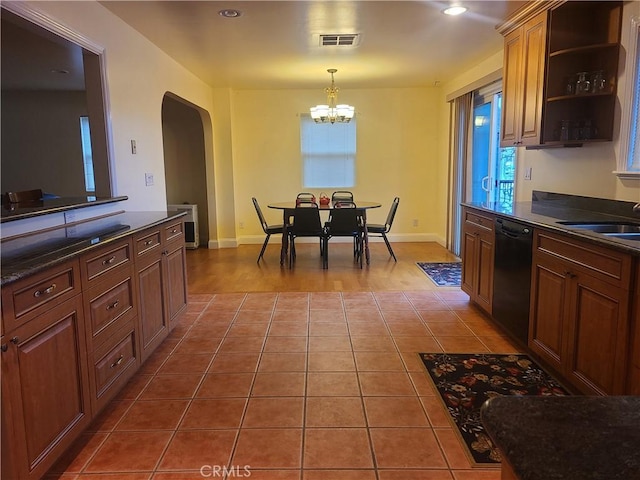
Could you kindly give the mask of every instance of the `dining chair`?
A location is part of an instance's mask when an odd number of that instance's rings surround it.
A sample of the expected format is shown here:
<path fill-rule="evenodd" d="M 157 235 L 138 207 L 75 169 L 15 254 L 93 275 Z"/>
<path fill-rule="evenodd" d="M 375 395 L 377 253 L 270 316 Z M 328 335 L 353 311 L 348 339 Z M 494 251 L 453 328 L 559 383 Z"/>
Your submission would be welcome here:
<path fill-rule="evenodd" d="M 391 205 L 390 210 L 386 219 L 385 224 L 366 224 L 367 232 L 369 235 L 373 234 L 375 236 L 381 236 L 384 240 L 388 250 L 393 259 L 397 262 L 396 257 L 386 235 L 390 230 L 392 226 L 398 206 L 399 202 L 399 197 L 395 197 Z"/>
<path fill-rule="evenodd" d="M 333 191 L 331 199 L 332 203 L 341 202 L 352 202 L 354 201 L 354 197 L 352 192 L 348 191 Z"/>
<path fill-rule="evenodd" d="M 316 204 L 316 197 L 312 193 L 302 192 L 297 194 L 296 199 L 296 206 L 298 206 L 304 204 Z"/>
<path fill-rule="evenodd" d="M 279 234 L 284 234 L 284 224 L 277 224 L 269 225 L 266 221 L 258 202 L 256 198 L 252 196 L 252 200 L 257 214 L 263 230 L 266 235 L 262 248 L 258 257 L 257 262 L 258 264 L 264 253 L 271 235 L 281 233 Z"/>
<path fill-rule="evenodd" d="M 320 252 L 323 264 L 323 268 L 327 268 L 326 255 L 326 244 L 327 242 L 326 231 L 322 224 L 318 205 L 314 203 L 307 203 L 290 210 L 289 220 L 285 227 L 287 237 L 289 241 L 289 267 L 292 268 L 296 257 L 295 240 L 298 237 L 318 237 L 320 241 Z"/>
<path fill-rule="evenodd" d="M 334 208 L 332 209 L 328 220 L 325 224 L 326 234 L 325 251 L 326 262 L 328 266 L 328 240 L 332 237 L 353 237 L 353 248 L 354 260 L 359 262 L 360 268 L 362 268 L 364 235 L 364 226 L 362 209 L 358 209 L 355 203 L 344 201 L 334 203 Z"/>

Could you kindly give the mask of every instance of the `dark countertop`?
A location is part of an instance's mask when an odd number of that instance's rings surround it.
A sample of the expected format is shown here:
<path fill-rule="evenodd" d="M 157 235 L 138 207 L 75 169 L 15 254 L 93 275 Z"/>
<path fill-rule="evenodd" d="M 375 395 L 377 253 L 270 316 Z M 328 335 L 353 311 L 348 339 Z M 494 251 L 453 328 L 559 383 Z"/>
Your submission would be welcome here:
<path fill-rule="evenodd" d="M 173 212 L 159 211 L 157 212 L 124 212 L 101 218 L 73 224 L 63 225 L 57 228 L 4 240 L 0 245 L 1 251 L 0 255 L 1 271 L 0 285 L 4 286 L 15 281 L 56 265 L 91 250 L 158 224 L 175 217 L 184 216 L 186 212 Z"/>
<path fill-rule="evenodd" d="M 486 402 L 481 409 L 481 419 L 488 433 L 507 459 L 520 480 L 640 480 L 640 397 L 618 396 L 601 397 L 587 396 L 547 397 L 539 396 L 494 397 Z"/>
<path fill-rule="evenodd" d="M 47 198 L 35 201 L 10 204 L 8 203 L 3 203 L 0 211 L 0 223 L 31 218 L 38 216 L 68 211 L 75 209 L 124 201 L 128 199 L 128 196 L 108 197 L 67 197 Z"/>
<path fill-rule="evenodd" d="M 512 206 L 507 207 L 493 203 L 488 204 L 472 202 L 463 202 L 462 205 L 482 210 L 508 218 L 525 222 L 535 227 L 541 227 L 604 246 L 611 247 L 636 255 L 640 254 L 640 241 L 629 240 L 608 236 L 595 232 L 562 224 L 557 222 L 606 222 L 627 221 L 640 224 L 640 216 L 634 216 L 628 202 L 621 202 L 607 201 L 622 206 L 619 210 L 604 208 L 600 211 L 588 208 L 588 203 L 581 208 L 577 208 L 569 203 L 557 202 L 534 201 L 530 202 L 514 202 Z M 621 215 L 628 210 L 629 215 Z M 596 207 L 600 206 L 596 200 Z"/>

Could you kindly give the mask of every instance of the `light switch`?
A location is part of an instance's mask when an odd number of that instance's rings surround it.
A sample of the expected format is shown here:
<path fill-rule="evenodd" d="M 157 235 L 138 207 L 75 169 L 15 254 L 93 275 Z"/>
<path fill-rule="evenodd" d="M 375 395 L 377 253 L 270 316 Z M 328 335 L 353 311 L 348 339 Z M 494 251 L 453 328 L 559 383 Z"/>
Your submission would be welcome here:
<path fill-rule="evenodd" d="M 137 145 L 136 140 L 132 139 L 131 142 L 131 153 L 133 154 L 137 154 Z"/>
<path fill-rule="evenodd" d="M 532 167 L 527 167 L 525 171 L 524 178 L 524 180 L 531 180 L 532 176 Z"/>
<path fill-rule="evenodd" d="M 153 173 L 145 173 L 145 185 L 148 186 L 153 186 L 154 184 L 154 177 Z"/>

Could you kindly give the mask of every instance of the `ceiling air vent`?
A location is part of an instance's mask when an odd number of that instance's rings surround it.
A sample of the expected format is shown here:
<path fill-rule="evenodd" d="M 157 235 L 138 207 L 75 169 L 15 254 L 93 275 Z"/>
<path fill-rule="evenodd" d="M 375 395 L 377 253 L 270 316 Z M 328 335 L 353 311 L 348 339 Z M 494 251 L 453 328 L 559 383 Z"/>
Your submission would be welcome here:
<path fill-rule="evenodd" d="M 320 37 L 320 46 L 354 46 L 358 44 L 359 34 L 321 34 Z"/>

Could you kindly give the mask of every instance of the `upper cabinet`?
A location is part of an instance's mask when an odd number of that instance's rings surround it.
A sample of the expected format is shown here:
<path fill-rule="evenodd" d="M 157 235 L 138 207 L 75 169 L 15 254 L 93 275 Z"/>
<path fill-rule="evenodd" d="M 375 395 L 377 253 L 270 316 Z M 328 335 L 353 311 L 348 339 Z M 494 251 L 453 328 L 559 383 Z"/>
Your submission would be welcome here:
<path fill-rule="evenodd" d="M 530 4 L 501 26 L 499 30 L 505 37 L 501 146 L 551 147 L 556 146 L 577 146 L 587 142 L 612 141 L 616 93 L 622 12 L 622 1 L 572 1 L 568 2 L 536 2 Z"/>

